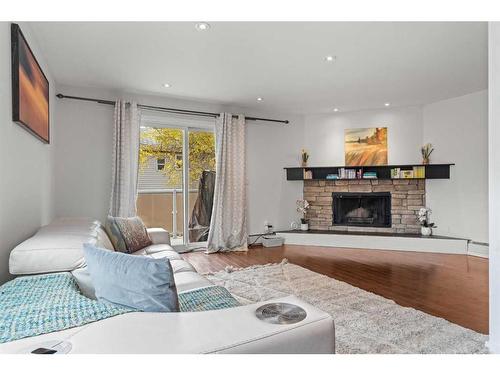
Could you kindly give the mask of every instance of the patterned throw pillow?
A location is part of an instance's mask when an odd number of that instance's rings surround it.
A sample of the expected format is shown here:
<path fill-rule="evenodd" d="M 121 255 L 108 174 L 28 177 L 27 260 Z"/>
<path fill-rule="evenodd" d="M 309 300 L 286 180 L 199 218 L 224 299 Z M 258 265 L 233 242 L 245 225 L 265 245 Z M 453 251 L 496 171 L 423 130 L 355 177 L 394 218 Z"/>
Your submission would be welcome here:
<path fill-rule="evenodd" d="M 116 251 L 127 253 L 133 253 L 145 247 L 152 245 L 152 242 L 147 232 L 145 225 L 139 217 L 125 218 L 108 216 L 105 228 Z"/>

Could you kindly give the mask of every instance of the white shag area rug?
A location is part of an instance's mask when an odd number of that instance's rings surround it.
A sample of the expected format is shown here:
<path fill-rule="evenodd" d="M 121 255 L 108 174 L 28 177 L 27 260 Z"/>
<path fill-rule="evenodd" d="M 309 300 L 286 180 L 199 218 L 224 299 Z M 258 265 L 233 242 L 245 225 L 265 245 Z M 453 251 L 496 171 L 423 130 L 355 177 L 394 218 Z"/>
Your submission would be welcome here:
<path fill-rule="evenodd" d="M 287 262 L 285 258 L 280 264 L 271 264 L 240 269 L 227 268 L 223 271 L 206 275 L 209 280 L 228 289 L 243 305 L 293 294 L 331 315 L 334 319 L 336 332 L 336 352 L 345 354 L 354 353 L 430 353 L 438 354 L 457 353 L 488 353 L 486 346 L 487 336 L 454 324 L 444 319 L 435 317 L 415 309 L 400 306 L 393 301 L 355 287 L 351 285 Z"/>

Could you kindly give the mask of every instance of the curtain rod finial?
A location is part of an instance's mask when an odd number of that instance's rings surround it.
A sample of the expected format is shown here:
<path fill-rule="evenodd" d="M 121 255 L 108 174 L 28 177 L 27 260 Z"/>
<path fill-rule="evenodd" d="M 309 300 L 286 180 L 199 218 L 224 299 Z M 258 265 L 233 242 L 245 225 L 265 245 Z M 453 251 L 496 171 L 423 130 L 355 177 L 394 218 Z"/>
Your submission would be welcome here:
<path fill-rule="evenodd" d="M 56 95 L 56 97 L 61 98 L 65 97 L 64 96 L 63 94 L 59 93 Z"/>

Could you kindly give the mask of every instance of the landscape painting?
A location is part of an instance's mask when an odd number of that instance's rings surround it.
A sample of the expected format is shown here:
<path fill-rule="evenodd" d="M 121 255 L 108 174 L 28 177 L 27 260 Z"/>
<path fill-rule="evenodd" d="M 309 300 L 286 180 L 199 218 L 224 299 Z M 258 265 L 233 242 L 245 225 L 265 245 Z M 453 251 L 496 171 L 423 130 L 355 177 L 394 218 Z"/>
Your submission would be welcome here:
<path fill-rule="evenodd" d="M 12 58 L 12 92 L 13 114 L 13 121 L 21 125 L 45 143 L 49 143 L 49 83 L 21 31 L 17 24 L 12 24 L 11 28 Z"/>
<path fill-rule="evenodd" d="M 375 128 L 368 128 L 346 129 L 345 132 L 345 166 L 360 166 L 383 165 L 387 165 L 388 161 L 387 136 L 387 127 L 377 127 Z"/>

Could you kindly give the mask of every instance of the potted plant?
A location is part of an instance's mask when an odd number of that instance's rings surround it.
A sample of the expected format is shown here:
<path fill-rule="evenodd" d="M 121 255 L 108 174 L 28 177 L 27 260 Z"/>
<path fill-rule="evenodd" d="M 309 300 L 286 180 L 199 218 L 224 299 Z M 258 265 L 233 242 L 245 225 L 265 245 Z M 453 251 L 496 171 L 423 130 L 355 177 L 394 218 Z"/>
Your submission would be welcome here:
<path fill-rule="evenodd" d="M 430 143 L 427 143 L 427 144 L 421 147 L 422 160 L 422 164 L 427 165 L 425 164 L 429 164 L 430 160 L 430 156 L 434 150 L 434 149 Z"/>
<path fill-rule="evenodd" d="M 308 160 L 310 155 L 308 153 L 305 149 L 302 149 L 301 154 L 301 166 L 306 168 Z"/>
<path fill-rule="evenodd" d="M 300 229 L 304 231 L 306 231 L 309 229 L 308 224 L 308 219 L 306 219 L 306 214 L 310 206 L 307 200 L 297 200 L 296 204 L 297 206 L 297 212 L 298 212 L 302 213 L 303 217 L 301 219 L 301 224 Z"/>
<path fill-rule="evenodd" d="M 418 220 L 421 226 L 421 234 L 425 236 L 429 236 L 432 235 L 432 228 L 436 228 L 435 224 L 431 222 L 430 221 L 430 215 L 432 212 L 432 210 L 428 208 L 421 208 L 418 212 Z"/>

